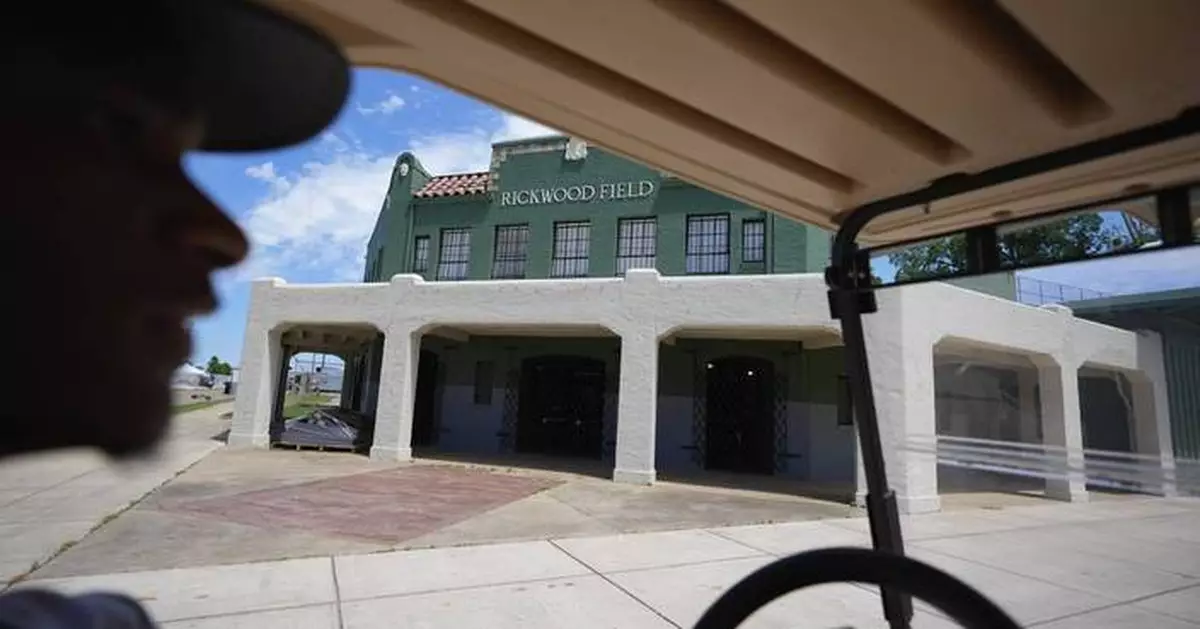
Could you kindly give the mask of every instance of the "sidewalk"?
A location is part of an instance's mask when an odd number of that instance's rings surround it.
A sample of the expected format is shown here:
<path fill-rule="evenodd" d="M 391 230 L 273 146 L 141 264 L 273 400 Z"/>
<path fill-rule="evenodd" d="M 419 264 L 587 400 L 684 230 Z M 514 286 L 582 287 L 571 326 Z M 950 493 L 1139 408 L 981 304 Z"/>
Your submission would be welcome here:
<path fill-rule="evenodd" d="M 864 519 L 832 520 L 380 553 L 107 575 L 25 583 L 70 591 L 101 589 L 125 591 L 142 599 L 166 628 L 295 628 L 489 627 L 654 628 L 691 626 L 714 599 L 735 581 L 778 556 L 824 546 L 867 544 Z M 904 524 L 911 554 L 950 572 L 992 597 L 1024 625 L 1060 629 L 1117 627 L 1200 628 L 1200 503 L 1196 500 L 1124 499 L 1083 504 L 1050 504 L 994 510 L 958 511 L 907 518 Z M 878 597 L 867 587 L 839 584 L 791 595 L 756 615 L 747 627 L 841 626 L 882 627 Z M 957 626 L 920 605 L 914 627 Z"/>
<path fill-rule="evenodd" d="M 230 404 L 222 404 L 178 416 L 160 454 L 153 459 L 115 466 L 97 453 L 89 451 L 58 452 L 6 460 L 0 467 L 0 585 L 10 583 L 81 539 L 89 532 L 220 446 L 213 438 L 223 427 L 218 415 L 229 410 Z"/>

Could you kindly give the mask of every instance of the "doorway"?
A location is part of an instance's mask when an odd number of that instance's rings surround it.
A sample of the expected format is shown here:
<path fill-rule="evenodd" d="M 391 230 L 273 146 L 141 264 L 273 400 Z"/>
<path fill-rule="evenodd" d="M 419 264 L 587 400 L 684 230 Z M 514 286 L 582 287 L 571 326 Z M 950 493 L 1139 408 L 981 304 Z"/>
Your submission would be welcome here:
<path fill-rule="evenodd" d="M 1115 375 L 1111 377 L 1099 377 L 1083 376 L 1079 377 L 1080 401 L 1080 410 L 1084 449 L 1129 453 L 1133 451 L 1133 447 L 1127 397 L 1131 393 L 1122 391 L 1123 379 Z"/>
<path fill-rule="evenodd" d="M 428 350 L 420 350 L 414 404 L 412 436 L 412 443 L 413 447 L 424 446 L 430 446 L 436 444 L 436 394 L 439 365 L 438 355 Z"/>
<path fill-rule="evenodd" d="M 772 474 L 774 470 L 774 365 L 770 360 L 752 357 L 726 357 L 706 363 L 706 444 L 705 465 L 707 469 L 766 474 Z"/>
<path fill-rule="evenodd" d="M 580 356 L 544 356 L 522 360 L 521 371 L 516 448 L 518 452 L 600 459 L 602 452 L 602 421 L 604 409 L 605 375 L 605 363 L 597 359 Z"/>

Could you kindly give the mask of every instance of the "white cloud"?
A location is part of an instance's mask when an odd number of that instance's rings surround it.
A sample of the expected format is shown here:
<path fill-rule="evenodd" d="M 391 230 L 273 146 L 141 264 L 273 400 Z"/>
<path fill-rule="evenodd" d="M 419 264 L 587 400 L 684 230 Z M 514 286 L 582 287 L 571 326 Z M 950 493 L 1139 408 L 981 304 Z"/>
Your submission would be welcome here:
<path fill-rule="evenodd" d="M 260 165 L 248 167 L 244 173 L 253 178 L 262 180 L 273 183 L 278 179 L 273 162 L 267 162 Z"/>
<path fill-rule="evenodd" d="M 281 173 L 273 161 L 246 168 L 245 175 L 269 184 L 267 195 L 240 218 L 254 245 L 250 260 L 239 268 L 237 279 L 276 275 L 295 281 L 356 281 L 361 279 L 365 247 L 386 193 L 395 156 L 375 154 L 365 149 L 355 136 L 347 132 L 323 134 L 316 157 L 292 172 Z M 412 139 L 410 148 L 432 172 L 447 173 L 486 169 L 490 161 L 490 143 L 556 133 L 544 126 L 511 114 L 502 114 L 495 129 L 474 128 L 468 131 L 434 134 Z"/>
<path fill-rule="evenodd" d="M 410 149 L 427 169 L 434 174 L 445 174 L 486 170 L 490 163 L 492 143 L 556 134 L 560 133 L 544 125 L 513 114 L 501 114 L 499 126 L 491 131 L 479 128 L 469 130 L 419 136 L 410 141 Z"/>
<path fill-rule="evenodd" d="M 1039 279 L 1111 294 L 1130 294 L 1200 286 L 1200 247 L 1184 248 L 1069 264 L 1024 272 L 1021 274 Z"/>
<path fill-rule="evenodd" d="M 492 135 L 491 142 L 501 142 L 535 137 L 560 134 L 560 132 L 535 121 L 513 114 L 503 114 L 501 127 Z"/>
<path fill-rule="evenodd" d="M 360 278 L 365 244 L 373 226 L 389 181 L 393 159 L 359 153 L 340 153 L 325 161 L 311 161 L 287 176 L 276 174 L 273 163 L 247 168 L 246 175 L 270 182 L 271 188 L 267 196 L 249 211 L 241 221 L 254 245 L 250 259 L 237 274 L 244 279 L 269 275 L 325 281 L 352 281 Z"/>
<path fill-rule="evenodd" d="M 405 106 L 405 100 L 393 92 L 389 92 L 386 98 L 372 105 L 366 106 L 360 104 L 356 105 L 357 110 L 360 114 L 367 115 L 381 114 L 382 115 L 391 115 Z"/>

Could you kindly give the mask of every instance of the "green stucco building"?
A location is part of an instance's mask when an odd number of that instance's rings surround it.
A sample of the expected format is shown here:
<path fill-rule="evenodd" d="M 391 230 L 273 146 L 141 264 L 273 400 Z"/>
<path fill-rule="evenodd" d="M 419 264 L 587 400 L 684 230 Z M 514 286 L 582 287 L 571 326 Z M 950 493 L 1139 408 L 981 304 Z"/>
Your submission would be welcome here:
<path fill-rule="evenodd" d="M 396 274 L 418 274 L 428 281 L 515 280 L 617 277 L 634 268 L 654 268 L 665 276 L 823 273 L 829 254 L 830 232 L 764 211 L 597 148 L 559 136 L 494 144 L 489 171 L 432 176 L 410 152 L 398 157 L 384 204 L 367 248 L 364 282 L 384 282 Z M 690 330 L 678 335 L 660 349 L 657 458 L 662 471 L 700 468 L 787 474 L 818 481 L 851 481 L 854 473 L 854 441 L 848 408 L 841 403 L 841 354 L 836 339 L 724 330 Z M 527 452 L 609 459 L 614 454 L 620 341 L 610 334 L 570 333 L 534 328 L 447 338 L 434 332 L 423 337 L 413 432 L 413 445 L 483 453 Z M 368 356 L 351 368 L 361 382 L 352 393 L 370 407 L 378 384 L 378 368 Z M 1011 278 L 974 280 L 984 291 L 1011 295 Z"/>
<path fill-rule="evenodd" d="M 829 232 L 771 214 L 597 148 L 556 136 L 495 144 L 489 171 L 433 177 L 412 153 L 400 155 L 366 257 L 364 281 L 379 282 L 401 273 L 415 273 L 430 281 L 616 277 L 633 268 L 654 268 L 664 275 L 751 275 L 823 272 L 829 253 Z M 782 472 L 838 481 L 853 479 L 853 434 L 845 418 L 839 421 L 835 407 L 841 350 L 830 346 L 806 349 L 798 339 L 729 338 L 704 333 L 678 339 L 661 350 L 660 417 L 675 419 L 661 422 L 659 458 L 663 470 L 700 467 L 769 473 Z M 570 336 L 530 329 L 527 334 L 471 335 L 466 343 L 429 334 L 423 341 L 413 444 L 476 452 L 528 452 L 610 459 L 614 449 L 619 340 L 611 336 Z M 801 406 L 817 405 L 826 412 L 823 421 L 788 431 Z M 582 417 L 580 431 L 538 422 L 535 415 Z M 824 444 L 814 457 L 802 453 L 815 438 Z M 738 447 L 710 447 L 709 444 L 742 444 Z M 740 424 L 739 413 L 755 418 Z"/>

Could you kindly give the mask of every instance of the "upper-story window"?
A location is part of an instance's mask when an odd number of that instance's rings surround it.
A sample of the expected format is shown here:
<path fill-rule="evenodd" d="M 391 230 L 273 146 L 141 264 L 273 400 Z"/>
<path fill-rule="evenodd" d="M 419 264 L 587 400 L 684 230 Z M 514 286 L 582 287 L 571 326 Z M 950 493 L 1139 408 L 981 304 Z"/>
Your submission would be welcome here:
<path fill-rule="evenodd" d="M 441 233 L 439 260 L 436 279 L 441 280 L 462 280 L 467 278 L 469 273 L 470 251 L 470 230 L 463 228 L 454 228 L 450 229 L 443 229 Z"/>
<path fill-rule="evenodd" d="M 622 275 L 629 269 L 656 267 L 656 218 L 637 218 L 635 219 L 619 219 L 618 224 L 618 240 L 616 266 L 616 275 Z"/>
<path fill-rule="evenodd" d="M 529 237 L 529 225 L 502 225 L 496 227 L 492 273 L 492 277 L 498 279 L 520 279 L 525 277 Z"/>
<path fill-rule="evenodd" d="M 742 236 L 742 262 L 763 262 L 765 258 L 765 222 L 761 219 L 747 219 L 742 222 L 743 231 Z"/>
<path fill-rule="evenodd" d="M 589 272 L 590 234 L 590 223 L 586 221 L 556 222 L 554 228 L 553 253 L 550 273 L 551 277 L 580 277 L 587 276 Z"/>
<path fill-rule="evenodd" d="M 428 271 L 429 267 L 429 258 L 430 240 L 429 236 L 417 236 L 414 242 L 412 270 L 415 273 L 423 273 Z"/>
<path fill-rule="evenodd" d="M 688 216 L 686 231 L 685 262 L 686 272 L 690 274 L 715 274 L 728 273 L 730 266 L 729 215 L 710 215 Z"/>

